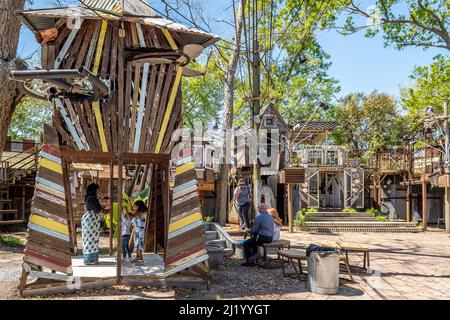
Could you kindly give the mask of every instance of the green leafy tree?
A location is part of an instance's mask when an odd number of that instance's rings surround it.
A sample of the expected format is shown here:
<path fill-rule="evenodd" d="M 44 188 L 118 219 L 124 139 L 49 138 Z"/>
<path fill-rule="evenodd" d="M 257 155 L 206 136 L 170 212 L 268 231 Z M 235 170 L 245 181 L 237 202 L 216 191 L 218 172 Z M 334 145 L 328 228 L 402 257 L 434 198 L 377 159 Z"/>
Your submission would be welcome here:
<path fill-rule="evenodd" d="M 207 127 L 216 122 L 219 122 L 221 107 L 223 104 L 223 76 L 220 69 L 215 68 L 217 56 L 215 55 L 211 55 L 211 59 L 205 63 L 196 62 L 190 64 L 190 67 L 197 70 L 206 71 L 203 76 L 183 79 L 183 102 L 184 124 L 189 127 L 193 127 L 195 121 L 201 121 L 203 127 Z"/>
<path fill-rule="evenodd" d="M 443 56 L 437 56 L 432 64 L 428 66 L 422 66 L 416 67 L 410 77 L 412 80 L 412 85 L 401 89 L 401 100 L 403 107 L 407 113 L 409 118 L 420 120 L 425 116 L 424 109 L 429 106 L 433 106 L 433 111 L 438 114 L 442 114 L 442 108 L 444 100 L 450 100 L 450 58 Z"/>
<path fill-rule="evenodd" d="M 44 123 L 51 123 L 52 111 L 51 104 L 41 100 L 34 99 L 30 97 L 25 97 L 16 107 L 11 121 L 11 125 L 9 131 L 10 136 L 15 139 L 30 139 L 39 140 Z"/>
<path fill-rule="evenodd" d="M 362 93 L 351 94 L 342 99 L 340 104 L 336 109 L 336 120 L 337 126 L 331 135 L 337 144 L 346 145 L 353 149 L 368 151 L 369 155 L 373 155 L 377 152 L 394 146 L 400 143 L 407 124 L 402 116 L 399 115 L 397 104 L 394 98 L 386 94 L 375 92 L 367 96 Z"/>
<path fill-rule="evenodd" d="M 383 31 L 383 35 L 386 45 L 393 45 L 398 49 L 402 49 L 410 46 L 426 48 L 434 47 L 450 50 L 450 36 L 449 32 L 450 20 L 450 2 L 447 0 L 376 0 L 375 5 L 365 9 L 360 1 L 348 0 L 341 0 L 342 4 L 346 6 L 347 11 L 350 15 L 347 18 L 347 24 L 341 29 L 344 34 L 353 33 L 362 30 L 366 30 L 366 35 L 371 38 L 381 31 Z M 354 17 L 361 17 L 367 19 L 367 23 L 356 23 Z"/>

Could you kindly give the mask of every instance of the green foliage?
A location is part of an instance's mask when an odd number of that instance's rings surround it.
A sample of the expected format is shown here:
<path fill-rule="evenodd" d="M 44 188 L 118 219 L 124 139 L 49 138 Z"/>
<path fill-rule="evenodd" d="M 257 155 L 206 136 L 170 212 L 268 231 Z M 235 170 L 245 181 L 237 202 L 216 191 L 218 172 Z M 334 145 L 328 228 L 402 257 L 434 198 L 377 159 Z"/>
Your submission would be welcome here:
<path fill-rule="evenodd" d="M 425 48 L 434 47 L 450 50 L 450 44 L 448 31 L 450 27 L 450 13 L 448 0 L 420 0 L 416 1 L 410 0 L 376 0 L 374 10 L 369 10 L 358 6 L 358 2 L 345 0 L 342 2 L 347 2 L 349 15 L 343 29 L 345 33 L 353 33 L 366 28 L 366 37 L 373 37 L 381 31 L 383 31 L 383 37 L 386 45 L 393 45 L 400 50 L 409 46 L 413 46 Z M 359 16 L 366 20 L 371 19 L 370 23 L 364 22 L 356 24 L 354 17 Z"/>
<path fill-rule="evenodd" d="M 258 29 L 260 48 L 262 53 L 261 66 L 262 73 L 261 80 L 261 105 L 264 106 L 272 103 L 289 125 L 295 125 L 298 121 L 308 118 L 321 101 L 331 104 L 340 90 L 337 80 L 328 75 L 328 71 L 331 65 L 329 55 L 320 46 L 314 34 L 316 30 L 328 28 L 331 21 L 335 19 L 335 13 L 341 5 L 337 1 L 287 0 L 278 2 L 271 7 L 272 0 L 257 1 L 258 11 L 261 15 Z M 251 89 L 249 78 L 250 71 L 244 70 L 237 86 L 237 97 L 235 105 L 235 125 L 242 125 L 249 117 Z M 326 119 L 330 118 L 330 113 L 320 110 L 314 113 L 312 119 Z M 252 63 L 244 61 L 240 67 L 247 67 Z"/>
<path fill-rule="evenodd" d="M 117 239 L 118 233 L 118 205 L 115 201 L 115 203 L 113 203 L 113 222 L 114 238 Z M 111 219 L 109 214 L 108 214 L 104 216 L 105 223 L 108 229 L 110 228 Z"/>
<path fill-rule="evenodd" d="M 47 102 L 29 97 L 25 97 L 16 107 L 10 124 L 9 135 L 14 139 L 31 139 L 39 141 L 41 132 L 45 123 L 51 123 L 52 111 L 51 105 Z"/>
<path fill-rule="evenodd" d="M 213 222 L 214 220 L 214 216 L 205 216 L 204 219 L 205 222 Z"/>
<path fill-rule="evenodd" d="M 357 213 L 357 210 L 354 208 L 345 208 L 341 211 L 343 212 L 350 213 Z"/>
<path fill-rule="evenodd" d="M 21 239 L 14 236 L 4 236 L 0 235 L 0 243 L 6 246 L 11 247 L 18 247 L 22 246 L 22 243 Z"/>
<path fill-rule="evenodd" d="M 407 88 L 402 88 L 401 93 L 401 99 L 404 109 L 408 112 L 408 117 L 416 121 L 416 123 L 425 117 L 424 109 L 429 106 L 433 106 L 433 112 L 441 115 L 443 111 L 443 102 L 450 99 L 450 58 L 443 56 L 436 56 L 432 64 L 428 66 L 422 66 L 416 67 L 410 77 L 413 82 L 411 86 Z"/>
<path fill-rule="evenodd" d="M 294 226 L 297 228 L 302 229 L 306 226 L 305 225 L 306 222 L 311 220 L 311 218 L 310 214 L 306 213 L 307 214 L 303 214 L 302 211 L 298 211 L 296 214 L 294 221 Z"/>
<path fill-rule="evenodd" d="M 219 115 L 223 105 L 223 97 L 224 85 L 222 72 L 217 66 L 217 55 L 212 55 L 207 63 L 191 62 L 189 67 L 196 70 L 205 71 L 205 75 L 191 78 L 183 77 L 183 112 L 185 125 L 192 128 L 196 121 L 200 121 L 204 127 L 209 127 L 220 119 Z"/>
<path fill-rule="evenodd" d="M 380 222 L 388 222 L 389 220 L 388 218 L 381 215 L 377 216 L 376 215 L 376 220 Z"/>
<path fill-rule="evenodd" d="M 367 96 L 362 93 L 357 93 L 351 94 L 342 99 L 339 106 L 336 109 L 336 120 L 337 126 L 332 135 L 333 140 L 338 144 L 345 145 L 357 150 L 366 150 L 371 154 L 400 144 L 406 128 L 405 120 L 400 115 L 395 99 L 387 94 L 374 92 Z"/>
<path fill-rule="evenodd" d="M 376 218 L 377 216 L 381 216 L 382 214 L 379 210 L 372 208 L 368 209 L 366 209 L 365 212 L 367 213 L 371 213 L 375 214 Z"/>

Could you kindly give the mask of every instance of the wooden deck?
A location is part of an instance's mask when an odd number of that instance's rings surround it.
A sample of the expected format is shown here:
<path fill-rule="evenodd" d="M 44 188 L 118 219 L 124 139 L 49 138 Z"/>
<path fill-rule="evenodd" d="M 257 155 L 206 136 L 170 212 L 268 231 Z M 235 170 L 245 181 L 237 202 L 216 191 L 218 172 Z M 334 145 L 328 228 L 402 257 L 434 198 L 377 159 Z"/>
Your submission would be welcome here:
<path fill-rule="evenodd" d="M 112 278 L 116 277 L 116 256 L 100 256 L 99 260 L 100 264 L 98 265 L 84 265 L 83 258 L 82 256 L 77 256 L 72 258 L 72 268 L 74 277 L 85 278 L 95 278 L 99 279 L 106 278 Z M 122 263 L 121 276 L 139 276 L 164 277 L 164 262 L 160 255 L 154 254 L 144 254 L 144 264 L 137 266 L 133 263 L 125 264 L 127 263 Z"/>

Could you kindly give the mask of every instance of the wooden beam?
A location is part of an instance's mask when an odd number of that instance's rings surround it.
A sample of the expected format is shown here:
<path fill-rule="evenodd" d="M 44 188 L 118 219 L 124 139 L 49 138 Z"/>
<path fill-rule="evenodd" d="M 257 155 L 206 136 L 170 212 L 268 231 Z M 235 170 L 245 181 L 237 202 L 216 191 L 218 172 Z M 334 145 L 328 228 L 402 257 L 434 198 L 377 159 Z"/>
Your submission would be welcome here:
<path fill-rule="evenodd" d="M 112 256 L 113 254 L 113 239 L 114 235 L 113 220 L 113 190 L 114 170 L 114 166 L 112 160 L 110 163 L 110 172 L 109 189 L 110 216 L 109 238 L 109 255 Z M 118 232 L 119 234 L 119 229 Z"/>
<path fill-rule="evenodd" d="M 293 214 L 292 195 L 292 184 L 288 183 L 290 184 L 287 184 L 288 191 L 287 189 L 288 195 L 288 215 L 289 229 L 289 233 L 293 233 Z"/>
<path fill-rule="evenodd" d="M 118 211 L 118 234 L 122 229 L 122 204 L 123 198 L 122 200 L 123 184 L 123 160 L 122 155 L 119 155 L 118 160 L 118 185 L 117 189 Z M 116 258 L 117 262 L 116 277 L 116 281 L 118 285 L 121 283 L 121 238 L 119 235 L 117 238 L 117 254 Z"/>
<path fill-rule="evenodd" d="M 118 164 L 118 158 L 119 154 L 114 152 L 100 152 L 82 151 L 78 151 L 67 149 L 61 149 L 61 157 L 65 160 L 70 162 L 102 164 L 110 164 L 111 160 L 114 164 Z M 139 154 L 133 153 L 123 153 L 122 158 L 123 164 L 140 164 L 159 163 L 166 162 L 170 161 L 170 154 L 143 153 Z"/>
<path fill-rule="evenodd" d="M 425 231 L 427 228 L 427 188 L 426 177 L 426 173 L 423 173 L 422 176 L 422 209 L 423 215 L 422 220 L 423 218 L 423 225 Z"/>

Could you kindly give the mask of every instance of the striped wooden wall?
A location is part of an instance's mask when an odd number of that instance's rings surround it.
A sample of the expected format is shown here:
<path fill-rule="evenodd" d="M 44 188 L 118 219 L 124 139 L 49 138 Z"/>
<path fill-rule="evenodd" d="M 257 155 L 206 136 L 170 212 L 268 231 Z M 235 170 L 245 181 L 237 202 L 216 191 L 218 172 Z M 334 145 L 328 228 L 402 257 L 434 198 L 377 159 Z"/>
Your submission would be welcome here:
<path fill-rule="evenodd" d="M 31 208 L 31 215 L 29 219 L 28 231 L 26 248 L 24 252 L 24 261 L 34 265 L 47 268 L 53 270 L 70 273 L 72 248 L 73 248 L 69 234 L 69 219 L 66 208 L 65 196 L 61 161 L 60 156 L 58 136 L 56 128 L 46 125 L 44 129 L 42 149 L 41 149 L 34 195 Z"/>
<path fill-rule="evenodd" d="M 127 152 L 139 153 L 144 152 L 167 152 L 171 136 L 179 121 L 181 114 L 181 89 L 182 68 L 174 63 L 164 64 L 137 63 L 139 50 L 148 48 L 166 50 L 174 50 L 185 44 L 176 33 L 146 25 L 130 22 L 124 22 L 125 32 L 124 37 L 119 36 L 119 22 L 87 19 L 82 22 L 81 29 L 70 30 L 64 27 L 53 45 L 44 45 L 53 48 L 45 50 L 46 56 L 42 57 L 42 63 L 53 69 L 74 69 L 83 66 L 105 81 L 111 89 L 109 97 L 94 102 L 84 101 L 72 101 L 68 99 L 56 99 L 55 103 L 59 112 L 55 116 L 56 128 L 66 142 L 75 150 Z M 129 53 L 131 48 L 135 53 Z M 48 58 L 55 56 L 54 60 Z"/>
<path fill-rule="evenodd" d="M 177 164 L 172 203 L 170 214 L 168 233 L 168 238 L 165 257 L 165 270 L 166 274 L 175 273 L 208 260 L 208 256 L 206 251 L 204 230 L 199 198 L 198 188 L 195 170 L 195 164 L 191 152 L 186 152 L 178 159 Z"/>

